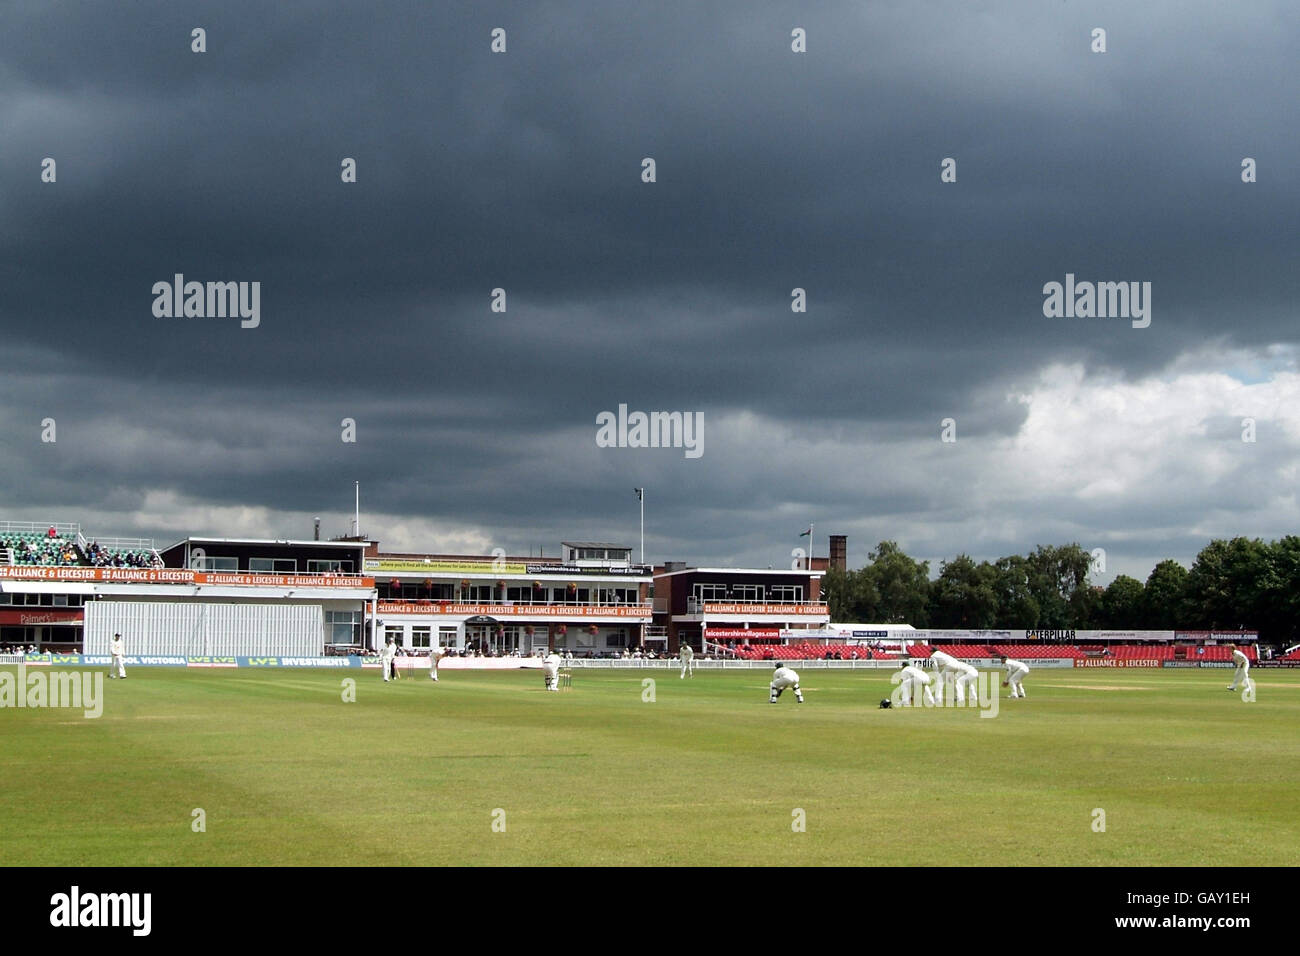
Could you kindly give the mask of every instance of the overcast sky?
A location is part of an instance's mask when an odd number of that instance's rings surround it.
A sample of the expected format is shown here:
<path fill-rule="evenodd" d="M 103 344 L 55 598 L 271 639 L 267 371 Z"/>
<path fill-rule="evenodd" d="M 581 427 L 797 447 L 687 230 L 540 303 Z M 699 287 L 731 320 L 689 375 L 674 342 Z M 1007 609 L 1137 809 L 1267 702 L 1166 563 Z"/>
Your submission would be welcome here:
<path fill-rule="evenodd" d="M 1297 531 L 1300 246 L 1299 19 L 1293 2 L 841 2 L 273 3 L 19 3 L 0 6 L 0 314 L 7 352 L 0 380 L 0 519 L 79 521 L 90 535 L 310 537 L 314 514 L 330 535 L 349 531 L 354 479 L 362 482 L 362 530 L 391 550 L 556 552 L 562 538 L 638 542 L 637 486 L 645 486 L 649 559 L 783 567 L 811 521 L 823 555 L 828 533 L 847 533 L 852 567 L 882 538 L 934 563 L 962 552 L 987 559 L 1069 541 L 1107 549 L 1107 572 L 1143 577 L 1166 556 L 1188 563 L 1212 536 L 1279 536 Z M 181 272 L 187 280 L 261 282 L 260 327 L 225 318 L 155 318 L 151 288 Z M 619 407 L 703 414 L 703 451 L 597 447 L 596 416 Z M 1045 318 L 1043 285 L 1080 280 L 1152 283 L 1150 327 L 1121 318 Z M 807 289 L 807 313 L 791 312 L 793 288 Z M 1256 159 L 1258 182 L 1242 183 L 1242 158 Z M 957 182 L 939 181 L 943 158 L 956 159 Z M 357 160 L 357 182 L 341 182 L 343 158 Z M 191 52 L 193 28 L 206 29 L 206 53 Z M 807 53 L 791 51 L 794 28 L 806 29 Z M 495 27 L 506 30 L 506 53 L 489 49 Z M 1091 52 L 1095 27 L 1106 29 L 1106 53 Z M 56 160 L 56 183 L 41 182 L 44 158 Z M 643 158 L 655 159 L 657 182 L 642 182 Z M 342 419 L 355 419 L 356 442 L 342 442 Z M 42 420 L 55 419 L 57 441 L 42 442 Z M 506 289 L 506 312 L 489 308 L 496 287 Z M 955 419 L 956 442 L 940 440 L 944 418 Z"/>

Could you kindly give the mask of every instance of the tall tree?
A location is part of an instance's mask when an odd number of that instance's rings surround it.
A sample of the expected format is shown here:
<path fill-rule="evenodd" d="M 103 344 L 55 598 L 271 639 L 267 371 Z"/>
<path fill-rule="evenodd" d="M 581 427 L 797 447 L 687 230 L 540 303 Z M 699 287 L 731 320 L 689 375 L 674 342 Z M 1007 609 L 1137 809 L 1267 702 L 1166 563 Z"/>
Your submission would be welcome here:
<path fill-rule="evenodd" d="M 1040 625 L 1041 610 L 1029 584 L 1031 571 L 1028 560 L 1020 555 L 1012 555 L 998 559 L 994 566 L 996 573 L 996 590 L 999 600 L 1000 614 L 999 627 L 1022 629 L 1034 628 Z"/>
<path fill-rule="evenodd" d="M 916 627 L 928 627 L 929 582 L 929 561 L 916 562 L 901 550 L 895 541 L 883 541 L 870 555 L 872 563 L 863 571 L 878 595 L 878 623 L 909 623 Z"/>
<path fill-rule="evenodd" d="M 831 568 L 823 578 L 823 593 L 829 606 L 830 620 L 838 622 L 872 622 L 877 620 L 879 597 L 865 570 L 842 571 Z"/>
<path fill-rule="evenodd" d="M 1272 567 L 1270 586 L 1264 595 L 1264 618 L 1261 624 L 1261 639 L 1267 633 L 1269 641 L 1287 647 L 1300 642 L 1300 537 L 1288 535 L 1269 545 L 1269 560 Z"/>
<path fill-rule="evenodd" d="M 1076 543 L 1063 546 L 1038 546 L 1028 558 L 1029 587 L 1040 608 L 1039 628 L 1069 628 L 1083 626 L 1075 621 L 1085 616 L 1093 600 L 1090 594 L 1076 596 L 1076 592 L 1088 589 L 1087 577 L 1092 565 L 1092 555 Z"/>
<path fill-rule="evenodd" d="M 1149 629 L 1168 630 L 1193 627 L 1194 623 L 1187 611 L 1187 569 L 1171 558 L 1157 564 L 1149 575 L 1144 588 L 1142 602 L 1141 626 Z"/>
<path fill-rule="evenodd" d="M 831 621 L 844 622 L 856 620 L 851 614 L 850 585 L 850 576 L 853 572 L 830 566 L 821 579 L 821 598 L 828 606 L 829 617 Z"/>
<path fill-rule="evenodd" d="M 1141 582 L 1127 575 L 1120 574 L 1116 577 L 1106 589 L 1101 599 L 1098 618 L 1098 622 L 1103 628 L 1124 629 L 1141 629 L 1144 616 L 1144 587 Z"/>
<path fill-rule="evenodd" d="M 950 561 L 943 562 L 940 574 L 931 587 L 931 626 L 941 627 L 985 629 L 997 626 L 999 607 L 997 584 L 998 571 L 985 561 L 977 565 L 971 557 L 962 554 Z"/>
<path fill-rule="evenodd" d="M 1197 626 L 1209 628 L 1237 629 L 1260 627 L 1267 595 L 1278 587 L 1269 548 L 1261 540 L 1238 537 L 1227 541 L 1216 539 L 1202 549 L 1188 574 L 1186 591 L 1189 608 L 1196 616 Z"/>

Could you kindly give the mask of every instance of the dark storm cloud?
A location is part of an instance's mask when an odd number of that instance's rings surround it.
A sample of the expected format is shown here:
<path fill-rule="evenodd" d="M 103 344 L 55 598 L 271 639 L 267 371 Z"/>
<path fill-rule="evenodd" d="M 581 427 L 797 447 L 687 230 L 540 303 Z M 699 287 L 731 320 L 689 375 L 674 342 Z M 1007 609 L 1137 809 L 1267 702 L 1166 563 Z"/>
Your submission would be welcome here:
<path fill-rule="evenodd" d="M 299 512 L 346 494 L 355 476 L 385 514 L 460 520 L 525 540 L 623 521 L 632 484 L 659 485 L 661 536 L 690 558 L 765 554 L 796 512 L 909 520 L 944 511 L 937 473 L 885 490 L 780 464 L 788 447 L 771 429 L 833 444 L 837 473 L 889 455 L 897 443 L 937 437 L 940 418 L 957 416 L 964 441 L 1008 438 L 1025 423 L 1025 406 L 1006 400 L 1052 362 L 1079 363 L 1134 381 L 1211 342 L 1253 348 L 1295 340 L 1297 178 L 1287 171 L 1297 145 L 1290 101 L 1300 36 L 1285 4 L 1124 5 L 792 4 L 366 4 L 11 6 L 0 31 L 0 199 L 4 334 L 29 377 L 8 381 L 6 470 L 13 508 L 122 508 L 135 488 L 169 489 L 195 500 Z M 609 452 L 594 447 L 595 414 L 619 405 L 706 411 L 705 458 Z M 1122 321 L 1044 319 L 1041 288 L 1069 272 L 1080 278 L 1153 282 L 1153 325 L 1139 332 Z M 189 279 L 261 281 L 263 325 L 244 332 L 231 320 L 153 318 L 151 285 L 179 271 Z M 1078 501 L 1050 502 L 1102 531 L 1121 518 Z M 31 446 L 45 414 L 61 421 L 58 452 Z M 501 285 L 510 297 L 506 315 L 488 312 L 489 291 Z M 489 29 L 508 29 L 509 53 L 488 53 Z M 1260 160 L 1260 183 L 1240 183 L 1242 156 Z M 43 156 L 59 160 L 58 185 L 38 182 Z M 1108 29 L 1109 53 L 1087 51 L 1092 27 Z M 790 53 L 791 27 L 808 29 L 809 54 Z M 957 157 L 958 183 L 939 184 L 939 161 Z M 358 420 L 359 445 L 338 441 L 343 417 Z M 358 159 L 358 183 L 339 183 L 342 157 Z M 807 289 L 809 313 L 791 314 L 790 290 Z M 192 27 L 207 29 L 208 53 L 189 52 Z M 642 157 L 657 159 L 658 183 L 639 182 Z M 951 554 L 977 545 L 955 537 L 934 545 Z M 738 424 L 748 413 L 772 424 L 751 434 Z"/>

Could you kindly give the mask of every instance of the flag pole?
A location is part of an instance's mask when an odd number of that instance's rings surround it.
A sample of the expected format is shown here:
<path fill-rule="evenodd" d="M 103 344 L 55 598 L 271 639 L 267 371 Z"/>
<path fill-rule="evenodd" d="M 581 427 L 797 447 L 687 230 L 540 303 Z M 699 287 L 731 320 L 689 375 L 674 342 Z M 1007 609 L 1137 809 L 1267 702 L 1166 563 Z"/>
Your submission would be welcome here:
<path fill-rule="evenodd" d="M 637 495 L 640 505 L 640 563 L 645 564 L 644 543 L 644 495 L 645 489 L 642 487 L 637 487 L 633 489 Z"/>

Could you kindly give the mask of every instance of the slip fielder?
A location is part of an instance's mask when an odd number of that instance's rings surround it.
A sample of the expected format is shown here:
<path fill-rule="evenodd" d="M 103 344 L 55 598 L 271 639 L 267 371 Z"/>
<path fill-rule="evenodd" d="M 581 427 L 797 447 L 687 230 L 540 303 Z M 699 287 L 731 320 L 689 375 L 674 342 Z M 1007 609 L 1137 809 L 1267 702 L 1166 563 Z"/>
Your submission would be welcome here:
<path fill-rule="evenodd" d="M 1023 698 L 1027 696 L 1021 682 L 1031 669 L 1022 662 L 1000 655 L 1000 659 L 1006 668 L 1007 672 L 1007 678 L 1003 683 L 1004 688 L 1009 686 L 1011 690 L 1010 698 Z"/>
<path fill-rule="evenodd" d="M 915 665 L 908 663 L 903 665 L 899 672 L 900 676 L 900 705 L 905 706 L 911 706 L 914 687 L 919 687 L 923 690 L 926 703 L 932 706 L 936 703 L 930 686 L 932 682 L 931 676 Z"/>
<path fill-rule="evenodd" d="M 951 677 L 954 681 L 956 702 L 960 705 L 965 705 L 967 688 L 973 699 L 977 699 L 977 687 L 978 671 L 975 667 L 940 650 L 935 650 L 930 657 L 939 676 L 935 690 L 936 696 L 942 698 L 946 680 Z"/>

